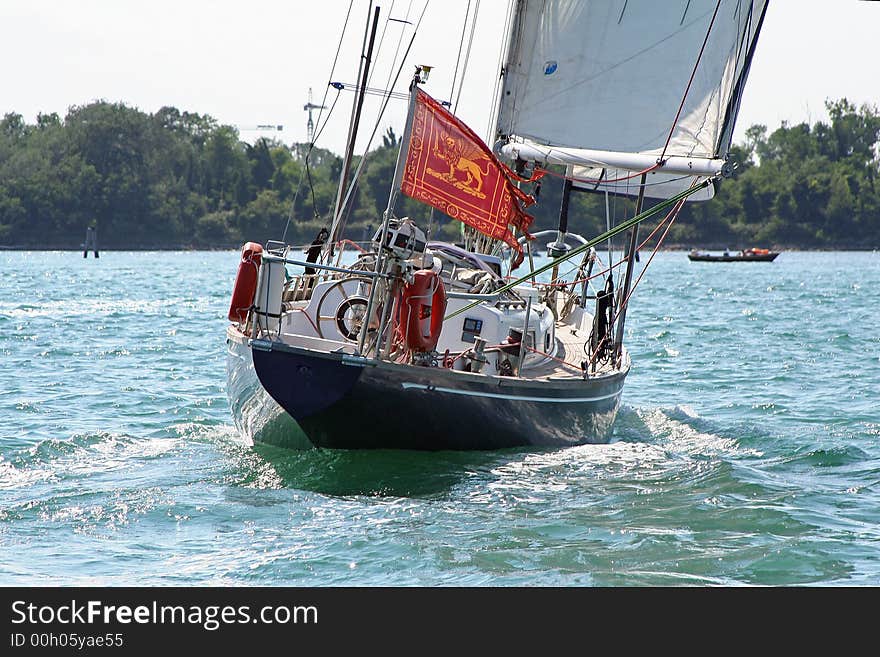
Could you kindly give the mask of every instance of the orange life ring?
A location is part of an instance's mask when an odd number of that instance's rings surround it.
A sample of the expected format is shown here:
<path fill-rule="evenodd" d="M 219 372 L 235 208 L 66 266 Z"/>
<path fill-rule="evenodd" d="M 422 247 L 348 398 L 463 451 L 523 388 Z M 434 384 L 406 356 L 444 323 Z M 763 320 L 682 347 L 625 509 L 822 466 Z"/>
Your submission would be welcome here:
<path fill-rule="evenodd" d="M 436 348 L 440 335 L 447 304 L 447 299 L 443 283 L 438 273 L 431 270 L 420 270 L 415 272 L 413 282 L 404 286 L 399 307 L 398 324 L 408 348 L 417 352 L 430 352 Z"/>
<path fill-rule="evenodd" d="M 230 321 L 241 323 L 245 322 L 254 300 L 257 283 L 257 276 L 264 248 L 258 243 L 248 242 L 242 248 L 240 265 L 236 277 L 228 317 Z"/>

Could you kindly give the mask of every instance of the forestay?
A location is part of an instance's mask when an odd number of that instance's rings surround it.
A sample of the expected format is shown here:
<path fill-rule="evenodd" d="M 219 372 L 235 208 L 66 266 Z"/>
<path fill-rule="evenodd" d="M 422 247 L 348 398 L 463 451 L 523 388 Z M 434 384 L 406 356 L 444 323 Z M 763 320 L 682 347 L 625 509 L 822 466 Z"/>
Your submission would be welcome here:
<path fill-rule="evenodd" d="M 509 141 L 502 149 L 508 157 L 569 165 L 569 174 L 578 178 L 605 179 L 607 183 L 579 183 L 583 187 L 621 192 L 638 187 L 621 181 L 628 173 L 653 167 L 662 153 L 665 166 L 649 175 L 647 194 L 665 197 L 691 185 L 692 176 L 714 175 L 720 171 L 728 151 L 746 77 L 768 0 L 689 0 L 673 1 L 641 0 L 520 0 L 514 11 L 498 123 L 498 134 Z"/>

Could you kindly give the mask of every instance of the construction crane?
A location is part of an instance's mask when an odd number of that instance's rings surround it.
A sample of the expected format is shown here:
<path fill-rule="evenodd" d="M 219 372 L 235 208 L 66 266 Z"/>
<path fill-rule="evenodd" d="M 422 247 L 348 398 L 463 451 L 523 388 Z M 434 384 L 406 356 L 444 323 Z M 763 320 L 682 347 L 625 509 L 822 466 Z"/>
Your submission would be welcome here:
<path fill-rule="evenodd" d="M 314 124 L 312 116 L 312 109 L 324 109 L 325 105 L 317 105 L 312 102 L 313 97 L 312 94 L 312 88 L 309 88 L 308 97 L 308 103 L 304 105 L 303 109 L 308 112 L 307 127 L 307 138 L 310 145 L 314 140 Z"/>

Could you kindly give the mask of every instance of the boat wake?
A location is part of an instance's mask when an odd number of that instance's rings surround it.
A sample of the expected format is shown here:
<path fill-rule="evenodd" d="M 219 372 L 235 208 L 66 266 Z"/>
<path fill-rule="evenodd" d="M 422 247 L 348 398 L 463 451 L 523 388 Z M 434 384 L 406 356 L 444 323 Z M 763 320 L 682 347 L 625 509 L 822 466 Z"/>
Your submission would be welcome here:
<path fill-rule="evenodd" d="M 711 457 L 723 455 L 730 455 L 762 457 L 764 452 L 743 446 L 741 440 L 726 434 L 732 433 L 753 435 L 756 431 L 753 427 L 744 432 L 741 427 L 729 427 L 719 428 L 710 420 L 702 418 L 688 405 L 680 405 L 670 409 L 655 408 L 649 409 L 637 408 L 633 409 L 625 408 L 621 410 L 616 436 L 620 440 L 642 440 L 662 447 L 670 453 L 698 457 Z"/>
<path fill-rule="evenodd" d="M 240 484 L 258 488 L 295 488 L 335 496 L 363 495 L 381 497 L 429 497 L 444 494 L 477 471 L 499 458 L 505 452 L 427 452 L 404 450 L 291 450 L 258 444 L 241 462 L 245 472 Z"/>
<path fill-rule="evenodd" d="M 563 448 L 527 449 L 463 452 L 450 451 L 426 452 L 403 450 L 292 450 L 259 444 L 251 448 L 231 441 L 226 448 L 236 461 L 235 483 L 244 487 L 258 489 L 299 489 L 333 496 L 428 497 L 452 494 L 461 486 L 467 486 L 473 494 L 494 497 L 508 489 L 520 500 L 545 498 L 549 492 L 566 490 L 570 478 L 597 480 L 653 478 L 662 472 L 688 470 L 686 463 L 703 463 L 733 457 L 750 458 L 763 456 L 760 451 L 741 445 L 738 439 L 724 435 L 686 405 L 670 409 L 644 409 L 623 407 L 618 418 L 613 442 L 607 444 L 583 445 Z"/>

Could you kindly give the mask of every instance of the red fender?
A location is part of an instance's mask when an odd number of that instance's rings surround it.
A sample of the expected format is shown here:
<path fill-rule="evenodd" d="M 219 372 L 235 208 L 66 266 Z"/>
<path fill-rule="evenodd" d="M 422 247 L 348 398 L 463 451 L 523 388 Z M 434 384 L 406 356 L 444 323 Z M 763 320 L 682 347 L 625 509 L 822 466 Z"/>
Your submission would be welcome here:
<path fill-rule="evenodd" d="M 230 321 L 241 323 L 245 322 L 249 311 L 252 307 L 256 291 L 258 271 L 261 261 L 263 249 L 259 243 L 248 242 L 242 248 L 240 265 L 236 277 L 228 317 Z"/>
<path fill-rule="evenodd" d="M 415 272 L 413 282 L 404 286 L 399 307 L 398 322 L 408 348 L 417 352 L 430 352 L 436 348 L 441 332 L 447 304 L 447 299 L 444 286 L 439 274 L 431 270 L 420 270 Z"/>

